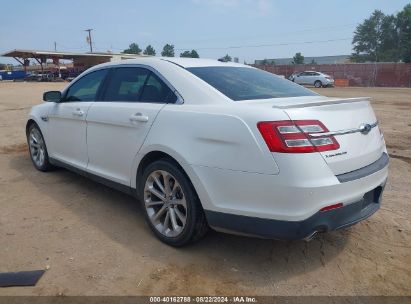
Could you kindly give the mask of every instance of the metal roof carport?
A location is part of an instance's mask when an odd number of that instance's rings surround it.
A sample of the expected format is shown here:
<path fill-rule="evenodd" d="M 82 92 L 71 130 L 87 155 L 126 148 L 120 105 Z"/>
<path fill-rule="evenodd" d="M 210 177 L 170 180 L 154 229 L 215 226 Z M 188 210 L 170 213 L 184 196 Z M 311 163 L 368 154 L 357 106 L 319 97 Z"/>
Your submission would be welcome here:
<path fill-rule="evenodd" d="M 0 55 L 4 57 L 11 57 L 23 65 L 25 71 L 28 64 L 28 59 L 35 59 L 40 65 L 43 73 L 43 64 L 49 59 L 53 60 L 53 62 L 59 67 L 59 59 L 68 60 L 72 60 L 74 65 L 82 65 L 85 69 L 97 64 L 118 60 L 136 58 L 142 55 L 129 54 L 99 53 L 79 53 L 50 51 L 32 50 L 28 50 L 16 49 Z"/>

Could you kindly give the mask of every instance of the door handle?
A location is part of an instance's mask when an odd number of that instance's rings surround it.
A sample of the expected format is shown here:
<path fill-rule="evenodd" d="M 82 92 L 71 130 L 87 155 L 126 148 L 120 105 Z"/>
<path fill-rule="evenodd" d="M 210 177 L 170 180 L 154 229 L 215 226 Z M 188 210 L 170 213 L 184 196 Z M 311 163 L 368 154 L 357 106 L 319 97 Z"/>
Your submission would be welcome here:
<path fill-rule="evenodd" d="M 75 110 L 72 114 L 75 116 L 82 117 L 84 115 L 84 111 L 83 111 L 79 109 Z"/>
<path fill-rule="evenodd" d="M 130 121 L 133 122 L 148 122 L 149 118 L 149 117 L 144 115 L 141 113 L 137 113 L 135 114 L 130 117 Z"/>

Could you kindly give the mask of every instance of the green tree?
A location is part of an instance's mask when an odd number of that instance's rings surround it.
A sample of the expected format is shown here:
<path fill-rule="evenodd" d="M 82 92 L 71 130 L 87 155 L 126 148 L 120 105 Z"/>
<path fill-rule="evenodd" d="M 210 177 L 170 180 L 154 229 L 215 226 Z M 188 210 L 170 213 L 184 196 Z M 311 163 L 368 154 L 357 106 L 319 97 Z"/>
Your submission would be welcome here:
<path fill-rule="evenodd" d="M 174 45 L 166 44 L 163 48 L 163 50 L 161 54 L 164 57 L 173 57 L 175 56 L 174 49 Z"/>
<path fill-rule="evenodd" d="M 148 55 L 155 56 L 156 54 L 156 52 L 154 48 L 150 45 L 148 45 L 143 52 L 144 55 Z"/>
<path fill-rule="evenodd" d="M 194 58 L 200 58 L 200 57 L 197 51 L 193 49 L 191 52 L 191 57 Z"/>
<path fill-rule="evenodd" d="M 398 18 L 393 15 L 386 15 L 379 10 L 375 10 L 369 18 L 359 25 L 357 27 L 355 31 L 352 43 L 354 52 L 350 58 L 355 62 L 361 62 L 370 61 L 374 62 L 389 61 L 397 61 L 401 59 L 399 47 L 400 44 L 399 37 Z"/>
<path fill-rule="evenodd" d="M 7 65 L 2 63 L 0 63 L 0 70 L 5 70 L 7 67 Z"/>
<path fill-rule="evenodd" d="M 402 11 L 398 13 L 396 17 L 397 21 L 398 45 L 398 47 L 401 59 L 405 62 L 411 62 L 411 4 L 407 4 Z"/>
<path fill-rule="evenodd" d="M 218 60 L 225 62 L 230 62 L 232 61 L 232 57 L 227 54 L 226 55 Z"/>
<path fill-rule="evenodd" d="M 130 54 L 135 54 L 139 55 L 140 54 L 142 50 L 139 48 L 138 44 L 134 43 L 131 43 L 129 46 L 129 48 L 124 50 L 123 53 Z"/>
<path fill-rule="evenodd" d="M 386 15 L 382 21 L 380 30 L 381 32 L 379 49 L 377 49 L 378 53 L 377 55 L 378 61 L 392 61 L 396 62 L 400 60 L 401 57 L 398 48 L 399 39 L 397 29 L 397 18 L 393 15 Z"/>
<path fill-rule="evenodd" d="M 304 64 L 304 57 L 299 51 L 298 54 L 297 52 L 293 58 L 292 64 Z"/>
<path fill-rule="evenodd" d="M 199 58 L 199 55 L 196 50 L 188 51 L 188 50 L 181 53 L 180 52 L 180 57 L 196 58 Z"/>

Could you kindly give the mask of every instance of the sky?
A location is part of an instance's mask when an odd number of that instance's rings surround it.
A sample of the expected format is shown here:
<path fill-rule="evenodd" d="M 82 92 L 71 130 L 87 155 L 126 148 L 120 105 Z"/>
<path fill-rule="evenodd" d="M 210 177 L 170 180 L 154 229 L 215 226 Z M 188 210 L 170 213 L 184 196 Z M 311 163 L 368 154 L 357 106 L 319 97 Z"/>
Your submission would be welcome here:
<path fill-rule="evenodd" d="M 120 52 L 127 48 L 130 43 L 135 42 L 143 49 L 150 43 L 156 50 L 159 56 L 165 43 L 169 43 L 175 46 L 177 56 L 186 49 L 196 49 L 202 58 L 220 58 L 226 54 L 239 58 L 240 62 L 252 63 L 255 59 L 292 57 L 297 51 L 307 56 L 343 55 L 352 53 L 351 41 L 355 27 L 371 14 L 376 9 L 380 9 L 386 14 L 392 14 L 401 10 L 410 0 L 317 0 L 313 1 L 291 0 L 147 0 L 42 0 L 35 1 L 18 0 L 0 0 L 0 54 L 13 49 L 30 49 L 53 50 L 55 41 L 58 51 L 85 52 L 89 51 L 85 29 L 92 28 L 93 47 L 95 51 L 105 51 Z M 0 58 L 1 63 L 15 63 L 14 59 Z"/>

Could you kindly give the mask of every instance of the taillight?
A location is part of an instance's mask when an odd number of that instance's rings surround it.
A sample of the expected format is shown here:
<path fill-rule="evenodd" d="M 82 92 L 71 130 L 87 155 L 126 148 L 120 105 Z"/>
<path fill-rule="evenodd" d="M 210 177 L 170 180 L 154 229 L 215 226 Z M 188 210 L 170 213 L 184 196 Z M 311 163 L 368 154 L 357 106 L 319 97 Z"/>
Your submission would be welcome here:
<path fill-rule="evenodd" d="M 329 131 L 319 120 L 299 120 L 291 121 L 286 121 L 259 122 L 257 126 L 271 152 L 290 153 L 308 153 L 335 150 L 339 149 L 339 144 L 333 136 L 328 136 L 312 137 L 308 134 L 319 133 L 323 133 Z"/>

